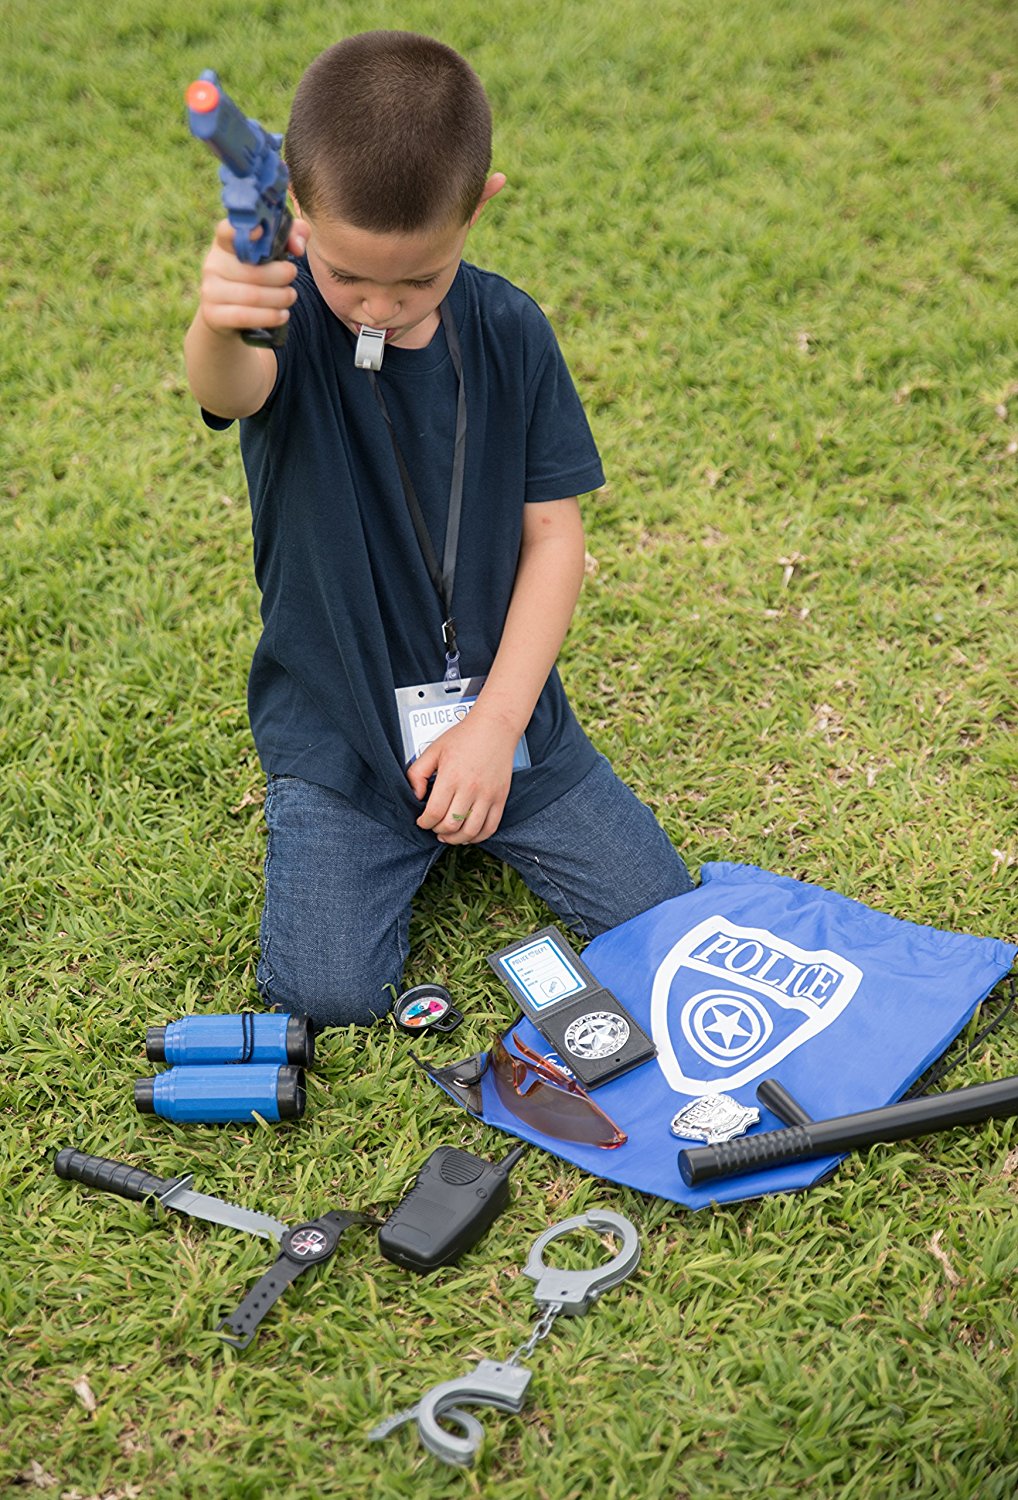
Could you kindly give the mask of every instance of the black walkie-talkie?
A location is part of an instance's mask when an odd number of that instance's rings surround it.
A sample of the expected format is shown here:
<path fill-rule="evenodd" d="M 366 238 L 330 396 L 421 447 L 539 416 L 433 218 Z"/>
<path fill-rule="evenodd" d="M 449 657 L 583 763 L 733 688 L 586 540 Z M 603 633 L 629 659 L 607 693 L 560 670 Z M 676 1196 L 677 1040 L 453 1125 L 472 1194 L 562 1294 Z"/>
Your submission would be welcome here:
<path fill-rule="evenodd" d="M 394 1263 L 423 1273 L 454 1262 L 478 1241 L 509 1200 L 509 1172 L 526 1147 L 517 1147 L 498 1163 L 487 1161 L 459 1148 L 443 1146 L 432 1152 L 418 1173 L 413 1185 L 379 1229 L 378 1242 L 382 1254 Z"/>

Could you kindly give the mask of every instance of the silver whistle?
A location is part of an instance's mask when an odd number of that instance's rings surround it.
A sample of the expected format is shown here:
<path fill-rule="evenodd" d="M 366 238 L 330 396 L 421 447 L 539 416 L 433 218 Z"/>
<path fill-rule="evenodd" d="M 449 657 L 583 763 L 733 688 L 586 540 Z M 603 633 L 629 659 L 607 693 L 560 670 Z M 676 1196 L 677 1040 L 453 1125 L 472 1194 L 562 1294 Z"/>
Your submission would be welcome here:
<path fill-rule="evenodd" d="M 385 344 L 385 331 L 362 325 L 359 334 L 355 350 L 355 364 L 357 368 L 377 371 L 381 369 Z"/>

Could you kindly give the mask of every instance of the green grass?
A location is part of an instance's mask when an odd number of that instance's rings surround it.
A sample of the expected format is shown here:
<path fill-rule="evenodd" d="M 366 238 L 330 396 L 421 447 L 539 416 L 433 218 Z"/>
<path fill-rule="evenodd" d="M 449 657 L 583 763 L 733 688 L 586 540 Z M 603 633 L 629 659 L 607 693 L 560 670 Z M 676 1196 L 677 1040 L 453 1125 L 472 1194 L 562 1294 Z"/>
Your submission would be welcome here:
<path fill-rule="evenodd" d="M 1018 850 L 1015 674 L 1018 457 L 1016 75 L 1009 0 L 611 4 L 278 4 L 273 0 L 51 0 L 35 11 L 6 6 L 4 335 L 0 491 L 0 872 L 3 998 L 1 1493 L 81 1497 L 498 1495 L 503 1500 L 940 1496 L 1008 1500 L 1018 1489 L 1015 1407 L 1016 1133 L 1008 1122 L 867 1153 L 812 1193 L 691 1216 L 531 1152 L 516 1170 L 513 1206 L 458 1268 L 420 1280 L 382 1261 L 362 1231 L 279 1304 L 245 1356 L 223 1351 L 213 1331 L 265 1265 L 262 1242 L 176 1219 L 160 1227 L 138 1206 L 57 1181 L 52 1151 L 68 1143 L 167 1173 L 193 1169 L 200 1188 L 293 1220 L 339 1205 L 384 1208 L 439 1141 L 495 1155 L 502 1142 L 417 1083 L 402 1045 L 385 1031 L 324 1037 L 305 1122 L 286 1128 L 180 1127 L 139 1117 L 130 1101 L 147 1023 L 252 1003 L 260 897 L 261 781 L 242 702 L 258 612 L 237 443 L 202 431 L 184 384 L 180 346 L 217 202 L 214 170 L 182 125 L 182 88 L 211 65 L 249 112 L 280 128 L 307 60 L 343 32 L 387 24 L 434 32 L 469 54 L 491 90 L 508 188 L 479 222 L 469 254 L 529 288 L 553 317 L 604 454 L 610 487 L 585 504 L 592 572 L 563 659 L 564 678 L 590 733 L 658 814 L 690 863 L 735 858 L 824 884 L 905 918 L 1014 940 Z M 445 1471 L 405 1431 L 369 1447 L 370 1426 L 480 1356 L 503 1356 L 527 1335 L 533 1306 L 518 1267 L 547 1223 L 597 1202 L 633 1216 L 646 1248 L 638 1275 L 539 1347 L 524 1414 L 482 1413 L 488 1440 L 476 1471 Z M 482 956 L 548 918 L 516 880 L 469 852 L 441 868 L 417 912 L 410 979 L 447 982 L 469 1013 L 456 1045 L 481 1046 L 510 1015 Z M 967 1083 L 1017 1071 L 1013 1028 L 965 1060 L 952 1081 Z"/>

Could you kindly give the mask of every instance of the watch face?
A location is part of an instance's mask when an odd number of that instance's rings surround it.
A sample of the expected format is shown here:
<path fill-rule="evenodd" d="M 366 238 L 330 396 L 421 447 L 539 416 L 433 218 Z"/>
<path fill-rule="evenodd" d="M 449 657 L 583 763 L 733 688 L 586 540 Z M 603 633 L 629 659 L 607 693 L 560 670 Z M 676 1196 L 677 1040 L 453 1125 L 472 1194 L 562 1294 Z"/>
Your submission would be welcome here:
<path fill-rule="evenodd" d="M 289 1240 L 288 1249 L 291 1254 L 299 1258 L 314 1258 L 320 1255 L 328 1248 L 329 1240 L 325 1233 L 313 1226 L 300 1226 L 292 1232 Z"/>

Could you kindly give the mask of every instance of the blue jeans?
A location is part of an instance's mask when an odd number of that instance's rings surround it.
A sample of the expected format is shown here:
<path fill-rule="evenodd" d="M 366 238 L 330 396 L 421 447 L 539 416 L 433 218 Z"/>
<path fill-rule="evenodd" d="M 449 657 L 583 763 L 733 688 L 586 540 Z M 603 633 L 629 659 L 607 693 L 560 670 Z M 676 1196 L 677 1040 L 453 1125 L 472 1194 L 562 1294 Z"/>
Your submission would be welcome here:
<path fill-rule="evenodd" d="M 264 1001 L 309 1016 L 317 1027 L 368 1023 L 390 1009 L 390 984 L 399 990 L 408 950 L 412 901 L 431 868 L 448 846 L 421 847 L 360 812 L 340 793 L 293 777 L 271 777 L 264 810 L 268 832 L 258 985 Z M 651 812 L 615 774 L 604 756 L 574 788 L 534 815 L 497 833 L 478 847 L 510 865 L 568 928 L 587 939 L 691 888 L 689 872 Z M 492 933 L 492 950 L 526 933 Z"/>

